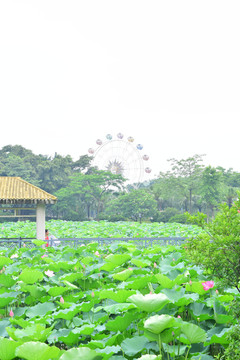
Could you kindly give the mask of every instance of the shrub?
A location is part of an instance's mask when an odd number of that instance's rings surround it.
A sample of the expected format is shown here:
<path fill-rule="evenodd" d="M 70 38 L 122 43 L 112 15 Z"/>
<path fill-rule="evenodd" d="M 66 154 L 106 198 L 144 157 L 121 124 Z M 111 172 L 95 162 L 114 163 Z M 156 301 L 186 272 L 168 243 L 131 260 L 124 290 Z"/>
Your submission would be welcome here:
<path fill-rule="evenodd" d="M 196 216 L 192 216 L 188 213 L 188 218 L 194 222 L 198 221 L 198 223 L 204 231 L 193 239 L 191 239 L 187 245 L 189 255 L 192 261 L 203 266 L 207 270 L 211 272 L 216 277 L 222 281 L 223 285 L 236 287 L 240 293 L 240 288 L 239 284 L 240 280 L 240 200 L 237 200 L 230 209 L 227 204 L 223 204 L 219 207 L 219 211 L 214 219 L 208 223 L 206 221 L 206 215 L 200 213 Z"/>
<path fill-rule="evenodd" d="M 177 214 L 173 216 L 169 219 L 169 221 L 167 222 L 174 223 L 172 222 L 186 224 L 187 222 L 187 216 L 184 214 Z"/>
<path fill-rule="evenodd" d="M 228 335 L 227 338 L 230 342 L 227 348 L 224 353 L 224 354 L 221 358 L 221 360 L 239 360 L 240 358 L 240 324 L 237 324 L 230 330 Z"/>
<path fill-rule="evenodd" d="M 105 220 L 109 221 L 109 215 L 108 215 L 104 213 L 100 213 L 98 217 L 98 220 Z"/>
<path fill-rule="evenodd" d="M 110 215 L 108 218 L 109 221 L 111 222 L 126 221 L 128 220 L 122 215 L 120 214 L 112 214 L 114 215 Z"/>
<path fill-rule="evenodd" d="M 171 218 L 176 215 L 180 213 L 179 212 L 176 208 L 169 208 L 171 207 L 167 208 L 163 211 L 158 213 L 156 217 L 155 216 L 155 221 L 160 222 L 168 222 L 170 218 Z"/>

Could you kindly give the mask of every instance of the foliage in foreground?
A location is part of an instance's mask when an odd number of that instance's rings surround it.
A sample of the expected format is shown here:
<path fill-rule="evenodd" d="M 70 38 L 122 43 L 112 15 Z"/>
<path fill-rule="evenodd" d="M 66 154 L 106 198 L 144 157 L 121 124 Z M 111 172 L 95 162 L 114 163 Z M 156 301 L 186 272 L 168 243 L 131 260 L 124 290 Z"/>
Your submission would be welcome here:
<path fill-rule="evenodd" d="M 230 209 L 225 203 L 220 206 L 219 211 L 214 219 L 208 223 L 205 220 L 206 215 L 199 213 L 198 216 L 189 216 L 189 218 L 198 223 L 204 231 L 197 236 L 191 239 L 187 246 L 188 248 L 191 260 L 197 264 L 201 265 L 217 278 L 221 279 L 226 286 L 236 287 L 239 292 L 240 292 L 240 222 L 240 200 L 237 200 Z"/>
<path fill-rule="evenodd" d="M 136 243 L 126 243 L 121 242 L 100 249 L 96 242 L 76 249 L 67 248 L 42 248 L 1 250 L 0 263 L 0 359 L 5 360 L 17 359 L 41 360 L 54 359 L 69 360 L 73 359 L 92 360 L 110 359 L 115 360 L 128 360 L 139 359 L 144 360 L 179 359 L 212 360 L 215 352 L 220 353 L 228 344 L 227 335 L 235 321 L 232 315 L 227 312 L 229 304 L 235 297 L 234 289 L 222 289 L 220 294 L 214 281 L 209 281 L 198 266 L 192 266 L 186 258 L 184 251 L 179 248 L 169 247 L 157 247 L 146 249 L 138 249 Z"/>

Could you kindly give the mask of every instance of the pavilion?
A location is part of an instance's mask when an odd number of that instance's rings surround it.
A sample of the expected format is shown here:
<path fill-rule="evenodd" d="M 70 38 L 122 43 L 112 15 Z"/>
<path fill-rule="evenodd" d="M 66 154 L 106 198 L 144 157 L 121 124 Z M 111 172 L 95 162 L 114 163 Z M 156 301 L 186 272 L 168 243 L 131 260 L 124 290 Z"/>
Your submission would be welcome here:
<path fill-rule="evenodd" d="M 36 234 L 37 239 L 45 240 L 45 209 L 47 204 L 53 204 L 57 202 L 57 198 L 36 186 L 29 183 L 19 177 L 0 177 L 0 204 L 5 205 L 0 207 L 1 212 L 0 217 L 19 218 L 27 218 L 36 217 Z M 27 209 L 28 213 L 32 211 L 35 213 L 33 214 L 25 214 Z"/>

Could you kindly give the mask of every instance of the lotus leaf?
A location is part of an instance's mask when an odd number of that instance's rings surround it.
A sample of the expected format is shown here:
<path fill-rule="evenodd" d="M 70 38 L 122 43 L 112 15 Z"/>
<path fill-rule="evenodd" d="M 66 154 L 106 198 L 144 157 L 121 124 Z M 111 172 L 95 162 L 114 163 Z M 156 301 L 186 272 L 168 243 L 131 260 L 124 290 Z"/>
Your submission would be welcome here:
<path fill-rule="evenodd" d="M 132 264 L 137 265 L 135 266 L 143 268 L 146 267 L 151 266 L 151 262 L 149 260 L 135 259 L 137 258 L 131 260 Z"/>
<path fill-rule="evenodd" d="M 8 292 L 1 294 L 0 297 L 0 308 L 2 308 L 9 304 L 11 302 L 16 299 L 17 293 L 12 292 L 6 293 Z"/>
<path fill-rule="evenodd" d="M 95 349 L 103 349 L 105 346 L 105 342 L 100 340 L 93 340 L 89 342 L 88 345 L 89 348 L 94 350 Z"/>
<path fill-rule="evenodd" d="M 167 315 L 154 315 L 146 320 L 144 324 L 144 328 L 150 332 L 154 333 L 155 334 L 159 334 L 166 329 L 169 328 L 173 327 L 176 323 L 174 317 Z"/>
<path fill-rule="evenodd" d="M 148 284 L 152 282 L 153 276 L 151 275 L 147 276 L 137 276 L 139 277 L 132 281 L 127 283 L 125 287 L 127 289 L 139 290 L 145 288 Z"/>
<path fill-rule="evenodd" d="M 75 348 L 68 350 L 61 356 L 59 360 L 101 360 L 103 357 L 103 355 L 97 353 L 93 350 L 90 349 L 86 347 L 83 347 L 79 348 Z"/>
<path fill-rule="evenodd" d="M 101 290 L 99 293 L 99 298 L 102 299 L 111 299 L 117 302 L 122 303 L 126 302 L 127 298 L 132 295 L 136 293 L 135 292 L 134 290 L 116 290 L 110 289 L 108 290 Z"/>
<path fill-rule="evenodd" d="M 50 313 L 56 309 L 54 308 L 56 308 L 54 304 L 50 302 L 46 302 L 42 304 L 40 303 L 36 305 L 29 308 L 26 312 L 26 316 L 30 318 L 34 318 L 32 317 L 47 315 L 45 314 Z"/>
<path fill-rule="evenodd" d="M 207 340 L 204 345 L 209 345 L 214 343 L 218 344 L 222 344 L 224 345 L 229 344 L 228 332 L 230 331 L 232 327 L 228 328 L 225 328 L 221 325 L 217 325 L 217 326 L 211 329 L 207 332 Z"/>
<path fill-rule="evenodd" d="M 52 330 L 53 326 L 49 328 L 44 328 L 46 327 L 39 324 L 33 324 L 29 326 L 28 326 L 23 329 L 19 329 L 9 328 L 9 327 L 6 329 L 10 337 L 15 340 L 21 340 L 26 342 L 29 341 L 38 341 L 45 342 Z"/>
<path fill-rule="evenodd" d="M 133 304 L 124 303 L 121 303 L 117 304 L 108 305 L 101 307 L 101 308 L 109 314 L 116 314 L 132 309 L 137 307 Z"/>
<path fill-rule="evenodd" d="M 166 343 L 164 343 L 163 346 L 164 351 L 168 353 L 171 357 L 180 356 L 178 355 L 183 355 L 185 352 L 187 348 L 187 345 L 180 345 L 176 346 L 174 345 L 170 345 Z"/>
<path fill-rule="evenodd" d="M 132 338 L 127 338 L 121 343 L 121 347 L 124 353 L 129 356 L 133 356 L 138 353 L 142 351 L 146 348 L 146 344 L 150 341 L 144 336 L 135 336 Z"/>
<path fill-rule="evenodd" d="M 153 312 L 160 311 L 166 304 L 170 302 L 169 298 L 164 294 L 148 294 L 144 296 L 141 294 L 136 294 L 129 297 L 128 300 L 133 303 L 141 310 L 148 312 Z"/>
<path fill-rule="evenodd" d="M 79 341 L 79 334 L 73 333 L 74 332 L 70 330 L 72 329 L 59 329 L 54 335 L 54 339 L 62 342 L 68 346 L 72 346 L 77 344 Z"/>
<path fill-rule="evenodd" d="M 54 313 L 54 319 L 61 319 L 70 320 L 74 318 L 76 314 L 80 311 L 80 306 L 75 304 L 69 308 L 62 310 L 59 311 Z"/>
<path fill-rule="evenodd" d="M 124 281 L 126 280 L 132 275 L 133 271 L 129 269 L 125 269 L 127 270 L 124 270 L 118 273 L 114 274 L 113 273 L 113 277 L 115 280 Z"/>
<path fill-rule="evenodd" d="M 54 286 L 56 287 L 51 287 L 48 291 L 49 294 L 54 297 L 57 296 L 59 296 L 63 294 L 68 290 L 66 287 L 58 286 Z"/>
<path fill-rule="evenodd" d="M 51 347 L 46 344 L 39 342 L 27 342 L 17 347 L 15 354 L 19 357 L 28 360 L 48 360 L 52 358 L 56 358 L 60 352 L 60 351 L 57 347 L 53 346 Z"/>
<path fill-rule="evenodd" d="M 0 284 L 8 288 L 12 287 L 16 282 L 16 280 L 13 280 L 11 276 L 9 275 L 4 274 L 0 274 Z"/>
<path fill-rule="evenodd" d="M 216 359 L 212 357 L 212 356 L 201 353 L 202 354 L 196 355 L 198 356 L 194 356 L 190 359 L 195 360 L 212 360 Z"/>
<path fill-rule="evenodd" d="M 227 314 L 227 312 L 223 305 L 222 304 L 221 305 L 219 301 L 215 300 L 214 303 L 214 316 L 216 323 L 221 324 L 230 323 L 230 325 L 233 321 L 233 316 Z"/>
<path fill-rule="evenodd" d="M 116 267 L 122 265 L 131 259 L 131 256 L 128 254 L 111 254 L 106 257 L 103 259 L 107 262 L 108 262 L 112 263 L 116 265 Z"/>
<path fill-rule="evenodd" d="M 159 356 L 155 355 L 145 354 L 146 355 L 142 355 L 138 360 L 162 360 L 162 356 L 161 355 Z"/>
<path fill-rule="evenodd" d="M 38 281 L 42 280 L 43 278 L 43 274 L 42 272 L 38 270 L 30 269 L 25 268 L 22 272 L 19 277 L 19 281 L 20 280 L 27 284 L 34 284 Z"/>
<path fill-rule="evenodd" d="M 0 256 L 0 269 L 4 268 L 3 267 L 3 266 L 8 265 L 12 263 L 12 260 L 4 256 Z"/>
<path fill-rule="evenodd" d="M 183 322 L 181 326 L 181 330 L 182 332 L 187 338 L 189 342 L 189 344 L 197 343 L 201 342 L 205 342 L 207 337 L 205 330 L 194 324 L 186 322 Z"/>
<path fill-rule="evenodd" d="M 169 288 L 169 289 L 173 287 L 175 284 L 175 282 L 167 277 L 166 275 L 162 274 L 155 274 L 155 276 L 159 284 L 164 288 Z"/>
<path fill-rule="evenodd" d="M 191 283 L 186 284 L 186 291 L 197 293 L 200 295 L 202 295 L 206 294 L 206 292 L 203 287 L 202 282 L 204 281 L 200 281 L 196 282 L 194 281 L 190 284 Z"/>
<path fill-rule="evenodd" d="M 106 324 L 106 329 L 112 331 L 118 331 L 122 332 L 128 328 L 128 327 L 135 318 L 135 315 L 130 313 L 126 313 L 126 314 L 122 316 L 118 316 L 113 320 L 108 321 Z"/>
<path fill-rule="evenodd" d="M 0 337 L 0 359 L 3 360 L 10 360 L 15 358 L 15 352 L 16 348 L 20 345 L 20 343 L 1 337 Z"/>

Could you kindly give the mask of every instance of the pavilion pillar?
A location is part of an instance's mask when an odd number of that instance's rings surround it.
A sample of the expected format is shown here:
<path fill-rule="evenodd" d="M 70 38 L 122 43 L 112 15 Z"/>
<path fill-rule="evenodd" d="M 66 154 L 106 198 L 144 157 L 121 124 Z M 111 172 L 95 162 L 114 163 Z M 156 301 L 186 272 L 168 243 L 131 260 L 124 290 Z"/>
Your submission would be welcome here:
<path fill-rule="evenodd" d="M 37 235 L 37 239 L 41 240 L 45 240 L 45 204 L 43 203 L 38 203 L 40 204 L 37 204 L 36 213 L 36 217 Z"/>

